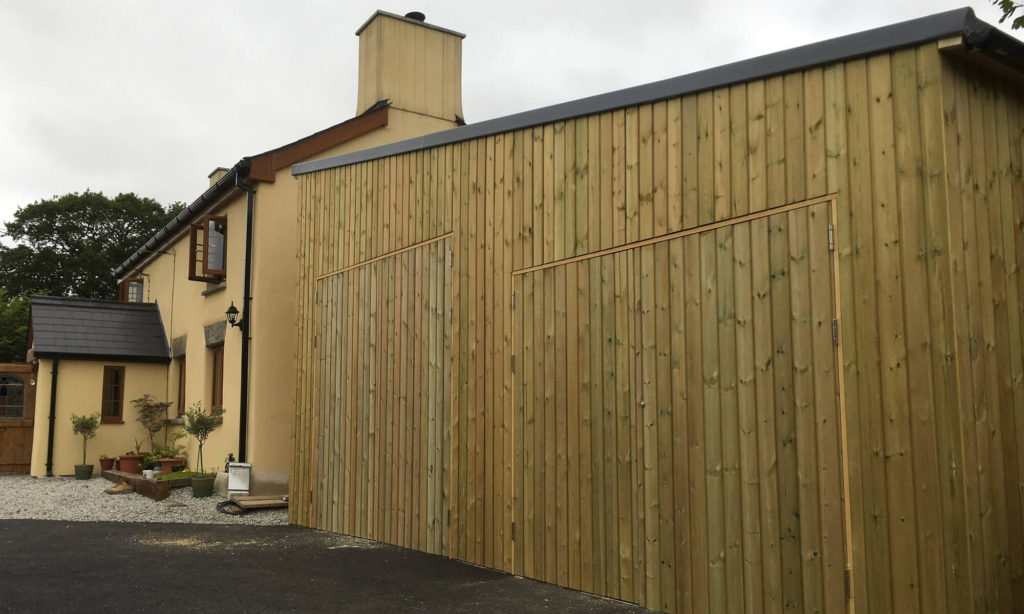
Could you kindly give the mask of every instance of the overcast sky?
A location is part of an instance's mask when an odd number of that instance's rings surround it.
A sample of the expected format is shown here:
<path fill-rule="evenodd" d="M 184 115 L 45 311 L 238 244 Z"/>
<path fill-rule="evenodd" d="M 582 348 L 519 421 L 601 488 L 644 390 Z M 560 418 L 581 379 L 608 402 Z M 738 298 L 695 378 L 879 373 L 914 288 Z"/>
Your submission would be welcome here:
<path fill-rule="evenodd" d="M 218 166 L 231 166 L 244 156 L 269 150 L 354 116 L 358 41 L 354 33 L 377 8 L 400 14 L 415 10 L 426 13 L 427 22 L 467 34 L 463 44 L 463 110 L 470 123 L 670 77 L 750 57 L 963 6 L 963 1 L 901 0 L 747 2 L 521 0 L 505 2 L 435 0 L 398 4 L 359 0 L 0 0 L 0 222 L 10 220 L 16 207 L 72 191 L 133 192 L 165 203 L 194 200 L 208 185 L 207 174 Z M 972 6 L 980 19 L 997 25 L 999 12 L 989 2 Z"/>

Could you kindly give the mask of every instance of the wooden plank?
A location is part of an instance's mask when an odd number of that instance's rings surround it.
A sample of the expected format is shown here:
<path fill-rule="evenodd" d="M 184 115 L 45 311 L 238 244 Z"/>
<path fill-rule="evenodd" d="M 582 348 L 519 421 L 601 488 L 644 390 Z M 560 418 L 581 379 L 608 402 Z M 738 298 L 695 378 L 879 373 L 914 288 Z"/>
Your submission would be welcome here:
<path fill-rule="evenodd" d="M 683 146 L 684 140 L 682 132 L 683 128 L 683 107 L 681 99 L 676 98 L 667 101 L 666 138 L 666 160 L 664 173 L 666 177 L 665 198 L 667 202 L 666 225 L 664 232 L 674 232 L 683 228 L 684 184 L 683 162 L 684 158 Z"/>
<path fill-rule="evenodd" d="M 566 426 L 565 463 L 567 490 L 565 494 L 566 516 L 566 542 L 567 555 L 567 586 L 581 588 L 582 529 L 580 520 L 581 508 L 581 467 L 584 461 L 581 457 L 580 416 L 580 382 L 582 373 L 578 351 L 580 339 L 587 332 L 581 330 L 578 314 L 578 297 L 579 279 L 578 270 L 582 265 L 572 263 L 565 266 L 566 317 L 565 322 L 565 398 Z"/>
<path fill-rule="evenodd" d="M 766 207 L 776 207 L 790 201 L 786 188 L 787 169 L 786 162 L 786 125 L 785 102 L 783 78 L 779 76 L 765 80 L 765 132 L 766 170 L 765 182 L 768 196 Z"/>
<path fill-rule="evenodd" d="M 672 279 L 670 275 L 670 243 L 664 242 L 653 247 L 654 255 L 654 272 L 652 280 L 654 287 L 655 337 L 657 341 L 656 360 L 656 399 L 654 403 L 656 420 L 655 427 L 657 451 L 656 483 L 658 504 L 657 517 L 658 550 L 657 558 L 648 561 L 648 568 L 657 567 L 660 584 L 657 591 L 648 590 L 648 602 L 665 611 L 676 610 L 676 587 L 677 583 L 675 537 L 681 524 L 677 522 L 674 508 L 675 494 L 674 412 L 683 410 L 675 405 L 672 393 L 673 330 L 671 293 Z M 652 492 L 656 489 L 652 484 L 647 486 Z M 683 313 L 681 308 L 675 313 Z"/>
<path fill-rule="evenodd" d="M 738 225 L 733 231 L 733 268 L 735 328 L 735 370 L 737 417 L 738 471 L 742 533 L 743 592 L 745 604 L 752 611 L 764 611 L 762 557 L 760 538 L 762 534 L 759 503 L 761 495 L 759 487 L 757 400 L 755 386 L 753 304 L 751 258 L 751 223 Z"/>
<path fill-rule="evenodd" d="M 881 443 L 884 437 L 880 388 L 881 366 L 878 348 L 878 314 L 876 305 L 874 228 L 871 211 L 875 200 L 870 169 L 871 151 L 867 60 L 858 60 L 846 63 L 847 125 L 849 160 L 848 166 L 850 194 L 847 215 L 850 219 L 850 267 L 852 271 L 852 287 L 856 288 L 851 308 L 844 305 L 843 315 L 856 323 L 852 343 L 844 344 L 848 366 L 847 406 L 851 417 L 851 488 L 855 501 L 863 501 L 862 513 L 853 520 L 854 536 L 864 535 L 854 541 L 854 567 L 863 570 L 863 582 L 855 582 L 855 601 L 871 610 L 893 610 L 890 569 L 892 564 L 889 539 L 890 516 L 886 502 L 886 464 Z M 859 561 L 858 552 L 863 543 L 863 558 Z"/>
<path fill-rule="evenodd" d="M 689 532 L 691 545 L 689 559 L 692 612 L 709 612 L 709 576 L 711 572 L 709 564 L 710 541 L 708 528 L 709 518 L 707 499 L 709 475 L 705 449 L 708 443 L 705 438 L 704 383 L 702 364 L 704 349 L 703 334 L 690 334 L 686 339 L 685 380 L 687 384 L 687 390 L 685 411 L 687 416 L 686 429 L 690 436 L 690 444 L 688 449 L 690 518 Z M 702 330 L 702 296 L 701 243 L 699 234 L 681 239 L 683 246 L 683 269 L 685 331 Z"/>
<path fill-rule="evenodd" d="M 664 101 L 653 103 L 653 158 L 652 162 L 653 184 L 653 236 L 659 236 L 667 233 L 669 228 L 668 197 L 669 171 L 671 163 L 669 151 L 668 103 Z"/>
<path fill-rule="evenodd" d="M 700 120 L 698 114 L 697 95 L 692 95 L 682 98 L 681 103 L 682 174 L 682 228 L 691 228 L 697 226 L 699 222 L 699 210 L 700 196 L 699 179 L 700 175 L 699 156 L 699 145 L 701 141 Z"/>
<path fill-rule="evenodd" d="M 697 136 L 697 224 L 706 224 L 716 220 L 715 213 L 715 177 L 714 116 L 715 103 L 713 93 L 709 91 L 697 94 L 696 124 Z"/>
<path fill-rule="evenodd" d="M 639 367 L 640 379 L 638 413 L 640 468 L 637 478 L 638 490 L 637 498 L 639 515 L 635 522 L 642 523 L 642 549 L 637 553 L 643 560 L 644 603 L 656 604 L 660 602 L 662 589 L 660 532 L 661 500 L 659 495 L 658 420 L 660 409 L 655 379 L 657 375 L 658 357 L 654 268 L 655 264 L 655 246 L 648 246 L 633 251 L 638 268 L 640 312 L 639 317 L 640 344 Z"/>
<path fill-rule="evenodd" d="M 636 190 L 636 204 L 637 238 L 645 238 L 654 236 L 654 167 L 655 163 L 654 150 L 654 104 L 642 104 L 637 109 L 637 127 L 636 157 L 635 164 L 637 181 Z"/>
<path fill-rule="evenodd" d="M 551 520 L 554 531 L 548 533 L 548 537 L 553 539 L 553 549 L 556 553 L 555 563 L 557 583 L 562 586 L 569 586 L 569 508 L 567 499 L 569 490 L 568 425 L 569 410 L 567 400 L 567 386 L 571 376 L 567 368 L 567 343 L 569 335 L 567 326 L 566 287 L 567 266 L 560 266 L 553 269 L 554 284 L 553 309 L 553 341 L 550 345 L 553 349 L 553 363 L 548 373 L 555 377 L 552 383 L 553 395 L 554 430 L 547 433 L 554 436 L 553 446 L 555 479 L 554 484 L 554 516 Z"/>
<path fill-rule="evenodd" d="M 730 171 L 731 182 L 729 204 L 730 216 L 746 215 L 750 210 L 748 191 L 749 179 L 748 138 L 748 131 L 747 84 L 741 84 L 729 87 L 729 102 L 730 120 L 729 139 L 730 153 L 729 158 L 731 166 Z"/>
<path fill-rule="evenodd" d="M 566 233 L 566 122 L 560 121 L 552 125 L 550 145 L 552 146 L 552 154 L 545 167 L 545 173 L 551 172 L 552 178 L 552 193 L 546 209 L 546 222 L 550 222 L 552 235 L 551 241 L 552 245 L 551 259 L 560 260 L 567 256 Z"/>
<path fill-rule="evenodd" d="M 795 72 L 783 75 L 785 143 L 785 158 L 786 202 L 794 202 L 803 200 L 807 197 L 806 184 L 805 145 L 804 130 L 805 120 L 803 106 L 803 73 Z"/>
<path fill-rule="evenodd" d="M 810 297 L 812 284 L 809 258 L 810 240 L 806 210 L 787 212 L 789 261 L 788 274 L 790 282 L 790 303 L 793 418 L 794 445 L 796 454 L 796 473 L 790 477 L 797 493 L 799 537 L 802 566 L 803 604 L 805 608 L 819 611 L 824 608 L 824 591 L 821 560 L 822 546 L 819 499 L 819 484 L 817 442 L 815 436 L 814 356 Z"/>
<path fill-rule="evenodd" d="M 714 170 L 712 187 L 713 191 L 713 217 L 715 221 L 730 219 L 734 214 L 731 199 L 729 195 L 731 179 L 730 116 L 729 88 L 721 88 L 713 91 L 713 123 L 711 145 L 713 150 Z"/>
<path fill-rule="evenodd" d="M 883 403 L 885 453 L 890 516 L 901 520 L 890 525 L 894 606 L 897 610 L 916 609 L 920 607 L 919 566 L 916 548 L 916 521 L 912 499 L 908 501 L 905 494 L 915 488 L 910 456 L 909 420 L 905 368 L 905 326 L 902 315 L 902 268 L 899 262 L 899 203 L 896 188 L 896 170 L 890 161 L 894 156 L 894 122 L 892 107 L 892 76 L 889 56 L 877 56 L 868 60 L 869 113 L 871 134 L 872 182 L 875 206 L 874 251 L 876 255 L 876 283 L 880 290 L 877 298 L 878 322 L 878 346 L 882 360 L 881 396 Z"/>
<path fill-rule="evenodd" d="M 556 294 L 556 269 L 547 269 L 542 273 L 543 287 L 543 319 L 544 325 L 543 362 L 544 366 L 542 391 L 543 395 L 544 421 L 541 436 L 543 455 L 543 485 L 544 497 L 543 520 L 543 547 L 544 575 L 540 578 L 551 583 L 558 583 L 558 549 L 557 537 L 559 506 L 557 484 L 558 480 L 557 445 L 557 430 L 556 379 L 558 375 L 556 359 L 555 332 L 557 327 L 555 310 Z"/>
<path fill-rule="evenodd" d="M 595 504 L 601 491 L 598 457 L 600 448 L 598 442 L 599 433 L 596 420 L 600 412 L 595 410 L 599 372 L 595 363 L 600 362 L 596 352 L 600 344 L 597 334 L 599 319 L 594 317 L 593 300 L 598 294 L 591 286 L 593 262 L 577 264 L 576 309 L 579 332 L 576 351 L 579 380 L 578 390 L 579 488 L 580 578 L 580 589 L 589 592 L 595 591 L 596 558 L 601 540 L 597 536 L 598 525 Z"/>
<path fill-rule="evenodd" d="M 930 357 L 931 345 L 929 306 L 920 302 L 928 299 L 927 264 L 919 255 L 930 253 L 926 245 L 922 175 L 918 172 L 909 174 L 904 172 L 897 175 L 897 187 L 900 199 L 900 242 L 902 246 L 902 284 L 905 295 L 907 350 L 906 361 L 907 393 L 911 420 L 909 425 L 913 455 L 917 532 L 917 547 L 920 554 L 921 592 L 921 608 L 930 611 L 947 611 L 943 588 L 944 562 L 941 509 L 939 494 L 937 445 L 934 416 L 935 408 Z M 895 165 L 901 169 L 922 167 L 922 146 L 919 121 L 920 108 L 916 50 L 910 49 L 893 54 L 893 109 L 895 128 Z"/>
<path fill-rule="evenodd" d="M 716 232 L 698 234 L 700 250 L 699 262 L 700 282 L 698 299 L 701 313 L 700 333 L 701 339 L 701 375 L 699 379 L 703 387 L 703 403 L 700 409 L 704 416 L 703 432 L 707 480 L 705 505 L 706 511 L 707 558 L 703 563 L 708 570 L 709 611 L 725 611 L 729 606 L 726 561 L 727 554 L 726 517 L 723 472 L 723 452 L 719 326 L 718 312 L 719 306 Z"/>
<path fill-rule="evenodd" d="M 640 214 L 640 152 L 640 107 L 626 107 L 624 114 L 624 127 L 625 131 L 624 150 L 624 202 L 625 224 L 625 242 L 632 242 L 637 240 L 641 237 Z M 642 105 L 645 109 L 648 105 Z"/>

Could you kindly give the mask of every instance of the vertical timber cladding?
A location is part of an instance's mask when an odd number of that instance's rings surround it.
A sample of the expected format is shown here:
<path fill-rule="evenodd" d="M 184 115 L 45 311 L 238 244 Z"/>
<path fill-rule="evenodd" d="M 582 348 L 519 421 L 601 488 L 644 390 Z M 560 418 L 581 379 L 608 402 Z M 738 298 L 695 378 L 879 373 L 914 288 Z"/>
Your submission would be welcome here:
<path fill-rule="evenodd" d="M 446 553 L 448 527 L 450 367 L 450 237 L 446 237 L 324 277 L 318 282 L 319 348 L 317 418 L 314 428 L 319 437 L 317 457 L 312 472 L 314 526 L 438 554 Z"/>
<path fill-rule="evenodd" d="M 843 517 L 837 351 L 833 336 L 835 300 L 828 200 L 771 215 L 563 264 L 534 268 L 515 275 L 515 421 L 517 510 L 516 573 L 673 611 L 845 610 Z"/>

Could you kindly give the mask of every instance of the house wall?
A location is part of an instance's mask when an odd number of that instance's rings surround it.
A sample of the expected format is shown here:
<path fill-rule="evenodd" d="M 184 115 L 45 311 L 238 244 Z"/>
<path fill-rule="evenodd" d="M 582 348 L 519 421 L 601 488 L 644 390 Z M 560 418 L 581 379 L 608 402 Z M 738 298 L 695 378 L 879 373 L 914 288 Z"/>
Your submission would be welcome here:
<path fill-rule="evenodd" d="M 988 389 L 1018 401 L 1020 353 L 1015 268 L 1004 264 L 1010 245 L 1020 254 L 1020 91 L 956 69 L 933 44 L 300 176 L 299 361 L 291 521 L 437 552 L 432 523 L 441 521 L 441 554 L 670 611 L 845 609 L 844 567 L 850 569 L 850 599 L 861 611 L 1015 610 L 1022 541 L 1013 404 L 993 412 Z M 451 243 L 451 287 L 433 288 L 433 296 L 450 296 L 450 379 L 432 372 L 430 360 L 412 365 L 417 378 L 450 399 L 450 440 L 429 440 L 429 403 L 411 415 L 407 396 L 380 397 L 375 347 L 399 344 L 409 328 L 421 334 L 412 344 L 431 356 L 438 342 L 420 320 L 383 319 L 394 333 L 359 338 L 361 318 L 381 318 L 406 295 L 373 279 L 373 267 L 443 241 Z M 413 441 L 449 443 L 447 465 L 412 457 L 388 468 L 389 442 L 411 428 Z M 834 215 L 835 251 L 824 258 L 812 231 Z M 348 310 L 348 293 L 369 296 L 369 313 Z M 371 358 L 355 366 L 344 358 L 354 345 Z M 447 517 L 426 512 L 438 500 L 447 502 Z M 831 346 L 831 318 L 837 319 L 837 346 Z M 597 344 L 609 344 L 596 371 Z M 993 283 L 995 270 L 1014 282 Z"/>
<path fill-rule="evenodd" d="M 160 398 L 166 382 L 166 365 L 109 361 L 96 361 L 60 359 L 58 365 L 52 470 L 54 475 L 74 474 L 74 466 L 82 461 L 82 440 L 72 432 L 71 415 L 99 413 L 102 407 L 103 373 L 104 366 L 121 366 L 125 367 L 123 423 L 102 423 L 96 437 L 88 441 L 86 464 L 94 464 L 98 473 L 98 458 L 102 453 L 112 457 L 134 449 L 135 440 L 144 442 L 143 449 L 148 449 L 148 432 L 138 420 L 130 401 L 148 393 Z M 35 424 L 32 452 L 31 475 L 41 477 L 46 475 L 53 363 L 53 359 L 39 359 L 36 383 Z"/>

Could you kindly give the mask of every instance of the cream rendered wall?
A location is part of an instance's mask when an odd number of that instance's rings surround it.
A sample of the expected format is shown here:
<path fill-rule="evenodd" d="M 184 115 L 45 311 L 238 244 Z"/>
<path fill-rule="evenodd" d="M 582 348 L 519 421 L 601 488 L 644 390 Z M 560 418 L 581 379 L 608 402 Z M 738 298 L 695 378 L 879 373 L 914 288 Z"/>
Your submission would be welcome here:
<path fill-rule="evenodd" d="M 138 421 L 130 401 L 147 393 L 160 397 L 166 382 L 166 364 L 61 359 L 58 366 L 57 383 L 57 398 L 53 453 L 53 475 L 73 474 L 75 465 L 81 463 L 82 439 L 72 433 L 71 415 L 98 413 L 101 407 L 104 366 L 125 366 L 123 424 L 102 423 L 96 437 L 88 442 L 86 464 L 95 464 L 94 473 L 98 473 L 98 458 L 102 453 L 112 457 L 134 448 L 134 440 L 147 441 L 143 448 L 148 448 L 148 433 Z M 40 358 L 37 377 L 36 424 L 43 427 L 34 429 L 31 475 L 45 477 L 53 360 Z"/>

